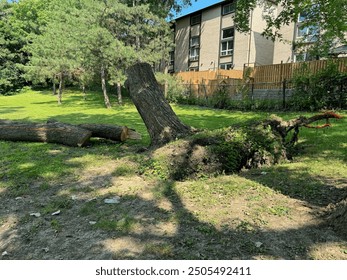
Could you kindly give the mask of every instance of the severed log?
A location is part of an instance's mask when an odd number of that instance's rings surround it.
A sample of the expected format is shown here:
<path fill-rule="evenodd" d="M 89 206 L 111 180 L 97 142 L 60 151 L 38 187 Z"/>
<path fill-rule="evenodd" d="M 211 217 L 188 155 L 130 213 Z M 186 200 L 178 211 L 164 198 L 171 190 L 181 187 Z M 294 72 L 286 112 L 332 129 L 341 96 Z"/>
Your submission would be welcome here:
<path fill-rule="evenodd" d="M 134 130 L 129 128 L 125 126 L 121 126 L 108 124 L 79 124 L 75 126 L 81 127 L 88 130 L 92 132 L 92 136 L 90 137 L 97 137 L 111 140 L 123 142 L 129 139 L 133 140 L 137 140 L 141 139 L 141 135 Z M 59 121 L 52 119 L 51 119 L 46 122 L 48 123 L 52 123 L 56 122 L 59 123 Z"/>
<path fill-rule="evenodd" d="M 129 128 L 125 126 L 120 126 L 108 124 L 80 124 L 77 126 L 90 130 L 92 133 L 92 137 L 98 137 L 107 139 L 111 140 L 124 142 L 128 139 L 135 140 L 141 140 L 141 134 L 132 129 Z"/>
<path fill-rule="evenodd" d="M 71 146 L 76 146 L 80 147 L 85 145 L 88 141 L 92 134 L 92 132 L 84 128 L 68 124 L 57 122 L 50 122 L 43 124 L 28 122 L 24 122 L 4 120 L 0 120 L 0 140 L 18 141 L 41 142 L 53 143 L 57 143 L 66 145 Z"/>

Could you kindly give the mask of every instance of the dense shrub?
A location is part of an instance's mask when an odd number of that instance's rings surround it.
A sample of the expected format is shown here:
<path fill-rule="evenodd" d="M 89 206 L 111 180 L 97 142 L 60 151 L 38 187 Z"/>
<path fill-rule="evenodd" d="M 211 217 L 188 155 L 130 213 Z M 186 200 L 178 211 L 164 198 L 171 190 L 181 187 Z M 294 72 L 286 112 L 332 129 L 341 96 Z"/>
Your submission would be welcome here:
<path fill-rule="evenodd" d="M 310 110 L 312 111 L 322 109 L 327 109 L 346 108 L 347 78 L 347 73 L 341 73 L 338 69 L 338 65 L 333 62 L 329 62 L 325 68 L 314 74 L 305 63 L 302 68 L 298 69 L 294 75 L 293 80 L 293 84 L 294 90 L 293 95 L 289 102 L 289 106 L 293 109 L 298 110 Z"/>
<path fill-rule="evenodd" d="M 165 74 L 161 73 L 157 72 L 159 73 L 156 73 L 156 78 L 158 82 L 162 87 L 164 92 L 166 83 L 167 87 L 166 97 L 169 102 L 176 103 L 180 103 L 184 102 L 185 99 L 188 99 L 188 96 L 185 95 L 185 89 L 183 84 L 181 80 L 180 80 L 175 76 L 169 74 Z"/>

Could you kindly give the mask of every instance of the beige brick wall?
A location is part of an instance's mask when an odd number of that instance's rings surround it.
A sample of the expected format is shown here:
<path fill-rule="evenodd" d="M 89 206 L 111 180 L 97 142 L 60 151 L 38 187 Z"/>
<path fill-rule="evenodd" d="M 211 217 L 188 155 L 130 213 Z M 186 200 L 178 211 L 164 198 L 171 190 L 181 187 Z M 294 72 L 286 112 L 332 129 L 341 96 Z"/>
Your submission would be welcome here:
<path fill-rule="evenodd" d="M 234 44 L 234 58 L 233 56 L 234 69 L 238 70 L 242 70 L 245 63 L 255 63 L 264 65 L 267 64 L 272 64 L 273 59 L 274 47 L 274 43 L 270 40 L 263 37 L 260 34 L 263 30 L 265 26 L 262 16 L 261 8 L 256 8 L 253 13 L 252 26 L 252 30 L 251 34 L 240 33 L 235 31 Z M 233 25 L 233 21 L 231 15 L 222 17 L 222 27 L 225 28 Z"/>
<path fill-rule="evenodd" d="M 234 22 L 232 17 L 229 13 L 228 15 L 222 16 L 221 17 L 221 28 L 223 29 L 225 28 L 234 26 Z M 221 12 L 218 13 L 221 14 Z"/>
<path fill-rule="evenodd" d="M 233 57 L 220 57 L 221 30 L 230 27 L 234 26 L 232 15 L 221 16 L 221 6 L 215 6 L 202 12 L 202 20 L 201 25 L 190 26 L 190 16 L 179 19 L 176 23 L 176 41 L 175 64 L 175 72 L 183 71 L 187 71 L 189 67 L 194 65 L 188 65 L 189 51 L 189 44 L 190 36 L 198 36 L 200 33 L 200 58 L 198 66 L 200 71 L 206 70 L 210 70 L 218 68 L 220 63 L 224 63 L 233 62 L 235 70 L 242 70 L 245 63 L 255 63 L 263 65 L 271 64 L 275 61 L 282 60 L 287 55 L 291 56 L 291 46 L 286 47 L 278 43 L 274 44 L 271 40 L 268 40 L 260 35 L 264 28 L 265 24 L 262 18 L 262 8 L 258 7 L 253 13 L 253 20 L 251 37 L 247 34 L 240 33 L 235 30 L 234 39 L 234 50 Z M 293 31 L 288 30 L 288 34 Z"/>
<path fill-rule="evenodd" d="M 294 39 L 295 24 L 294 23 L 290 24 L 290 25 L 282 27 L 280 31 L 283 36 L 283 42 L 277 39 L 275 43 L 274 54 L 273 64 L 279 64 L 282 60 L 284 64 L 285 63 L 289 63 L 292 62 L 293 57 L 292 56 L 292 43 Z"/>
<path fill-rule="evenodd" d="M 204 70 L 210 70 L 217 69 L 218 67 L 219 44 L 220 38 L 220 15 L 221 11 L 219 6 L 214 8 L 203 12 L 202 17 L 201 31 L 200 46 L 200 64 L 199 70 L 203 71 Z"/>
<path fill-rule="evenodd" d="M 190 18 L 186 17 L 176 22 L 176 27 L 175 46 L 176 44 L 175 51 L 175 65 L 174 63 L 175 72 L 186 71 L 188 68 L 189 46 L 190 23 Z"/>
<path fill-rule="evenodd" d="M 273 64 L 274 45 L 273 41 L 265 38 L 261 34 L 264 30 L 266 26 L 265 22 L 263 19 L 263 7 L 256 7 L 252 14 L 252 29 L 251 48 L 250 63 L 254 63 L 262 65 Z"/>

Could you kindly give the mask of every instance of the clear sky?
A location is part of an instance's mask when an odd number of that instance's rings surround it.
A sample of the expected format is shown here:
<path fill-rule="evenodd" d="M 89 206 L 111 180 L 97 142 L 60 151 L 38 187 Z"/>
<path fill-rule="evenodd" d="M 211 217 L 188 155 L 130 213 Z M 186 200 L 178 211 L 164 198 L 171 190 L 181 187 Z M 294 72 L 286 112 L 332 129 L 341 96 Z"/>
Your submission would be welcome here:
<path fill-rule="evenodd" d="M 183 7 L 182 12 L 176 15 L 178 16 L 175 17 L 180 17 L 185 15 L 199 10 L 217 3 L 222 2 L 224 1 L 222 0 L 200 0 L 194 1 L 196 0 L 191 0 L 192 4 L 192 5 L 187 7 Z"/>

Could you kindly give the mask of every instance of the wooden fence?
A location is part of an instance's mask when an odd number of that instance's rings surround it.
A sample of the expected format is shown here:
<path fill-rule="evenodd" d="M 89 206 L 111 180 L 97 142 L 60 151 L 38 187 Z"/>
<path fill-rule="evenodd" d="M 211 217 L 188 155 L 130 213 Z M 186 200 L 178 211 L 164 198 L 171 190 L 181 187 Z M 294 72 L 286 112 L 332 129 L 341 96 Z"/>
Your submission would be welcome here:
<path fill-rule="evenodd" d="M 249 91 L 253 93 L 258 90 L 259 94 L 263 95 L 266 90 L 266 95 L 279 92 L 283 92 L 285 93 L 292 89 L 292 83 L 291 81 L 295 73 L 302 68 L 304 63 L 313 74 L 323 69 L 327 66 L 328 62 L 327 60 L 320 60 L 318 61 L 291 63 L 284 63 L 271 65 L 257 66 L 245 68 L 244 71 L 238 70 L 223 70 L 211 71 L 181 72 L 174 74 L 183 81 L 181 82 L 185 87 L 187 92 L 198 97 L 209 97 L 214 93 L 222 91 L 226 92 L 230 95 L 234 95 L 243 92 L 249 88 Z M 336 59 L 339 71 L 343 72 L 347 72 L 347 57 Z M 250 74 L 249 78 L 243 76 L 245 72 L 250 70 Z"/>
<path fill-rule="evenodd" d="M 175 74 L 178 78 L 182 79 L 183 83 L 187 83 L 198 84 L 204 81 L 217 80 L 227 79 L 229 78 L 238 79 L 242 79 L 243 75 L 243 71 L 241 70 L 225 70 L 219 69 L 215 71 L 210 70 L 206 71 L 200 71 L 180 72 Z"/>
<path fill-rule="evenodd" d="M 328 62 L 327 60 L 319 60 L 317 61 L 304 62 L 294 63 L 285 63 L 270 65 L 259 66 L 255 66 L 252 71 L 251 76 L 254 80 L 254 84 L 265 83 L 280 83 L 286 80 L 292 80 L 294 73 L 300 69 L 302 69 L 303 65 L 307 65 L 311 72 L 315 73 L 323 69 L 327 66 Z M 338 64 L 338 68 L 340 72 L 347 72 L 347 58 L 340 58 L 336 60 Z"/>

